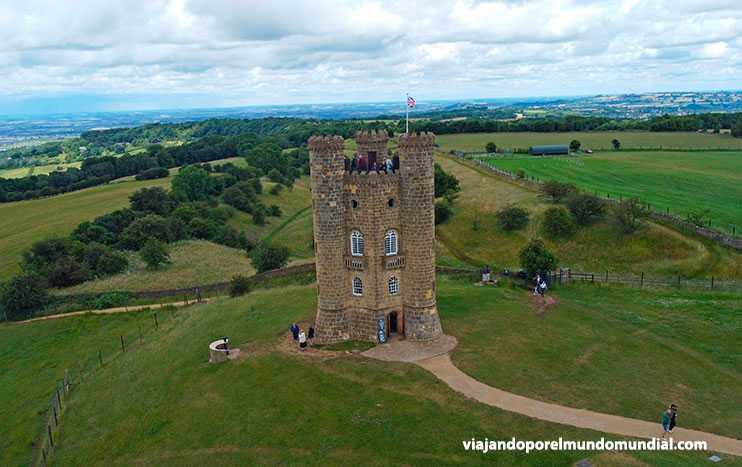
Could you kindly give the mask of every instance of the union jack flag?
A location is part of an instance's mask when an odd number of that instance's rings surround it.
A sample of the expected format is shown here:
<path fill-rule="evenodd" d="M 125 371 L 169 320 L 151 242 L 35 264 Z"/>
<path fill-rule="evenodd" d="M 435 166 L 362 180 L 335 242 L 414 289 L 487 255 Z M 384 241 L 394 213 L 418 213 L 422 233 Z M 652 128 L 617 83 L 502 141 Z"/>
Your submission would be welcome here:
<path fill-rule="evenodd" d="M 407 98 L 407 102 L 408 108 L 414 108 L 415 106 L 415 102 L 413 98 L 409 96 Z"/>

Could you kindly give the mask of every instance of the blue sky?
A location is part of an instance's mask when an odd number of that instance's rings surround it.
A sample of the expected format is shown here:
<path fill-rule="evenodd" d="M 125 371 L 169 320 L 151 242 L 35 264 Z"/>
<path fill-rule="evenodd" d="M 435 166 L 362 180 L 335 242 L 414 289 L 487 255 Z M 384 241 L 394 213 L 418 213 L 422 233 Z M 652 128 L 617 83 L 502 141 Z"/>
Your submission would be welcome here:
<path fill-rule="evenodd" d="M 249 105 L 386 101 L 400 99 L 407 92 L 422 100 L 574 95 L 695 90 L 739 90 L 742 73 L 742 9 L 738 0 L 604 0 L 518 0 L 485 3 L 471 0 L 326 2 L 195 0 L 103 2 L 87 0 L 43 1 L 28 2 L 0 2 L 0 108 L 1 114 L 204 107 L 228 107 Z"/>

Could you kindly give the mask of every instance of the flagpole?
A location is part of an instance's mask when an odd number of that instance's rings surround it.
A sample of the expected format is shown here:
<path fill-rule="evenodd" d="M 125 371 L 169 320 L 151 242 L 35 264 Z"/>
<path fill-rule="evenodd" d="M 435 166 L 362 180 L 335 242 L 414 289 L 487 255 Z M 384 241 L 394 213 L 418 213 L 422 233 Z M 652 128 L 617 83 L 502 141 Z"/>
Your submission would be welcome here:
<path fill-rule="evenodd" d="M 406 132 L 408 135 L 409 131 L 409 95 L 407 92 L 407 99 L 405 104 L 406 112 Z"/>

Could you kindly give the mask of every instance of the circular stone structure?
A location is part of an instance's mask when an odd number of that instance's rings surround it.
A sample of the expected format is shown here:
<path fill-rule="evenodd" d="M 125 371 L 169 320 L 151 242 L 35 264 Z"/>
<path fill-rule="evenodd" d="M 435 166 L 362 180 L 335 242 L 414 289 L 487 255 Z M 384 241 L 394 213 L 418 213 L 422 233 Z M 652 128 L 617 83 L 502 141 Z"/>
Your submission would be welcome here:
<path fill-rule="evenodd" d="M 210 356 L 209 363 L 217 363 L 235 359 L 239 355 L 240 351 L 238 348 L 227 349 L 227 343 L 222 339 L 210 343 L 209 347 L 210 351 Z"/>

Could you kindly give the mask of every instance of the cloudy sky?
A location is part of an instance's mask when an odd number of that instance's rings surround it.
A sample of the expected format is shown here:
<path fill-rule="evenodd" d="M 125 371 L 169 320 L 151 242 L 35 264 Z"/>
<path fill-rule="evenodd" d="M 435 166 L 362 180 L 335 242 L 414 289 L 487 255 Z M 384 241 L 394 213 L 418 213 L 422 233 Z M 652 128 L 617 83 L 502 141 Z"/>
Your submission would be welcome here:
<path fill-rule="evenodd" d="M 20 1 L 0 0 L 0 114 L 23 110 L 112 110 L 400 100 L 408 91 L 419 100 L 572 95 L 684 90 L 742 90 L 742 0 L 509 0 L 489 3 L 470 0 L 339 1 L 137 0 L 115 1 L 85 0 Z"/>

